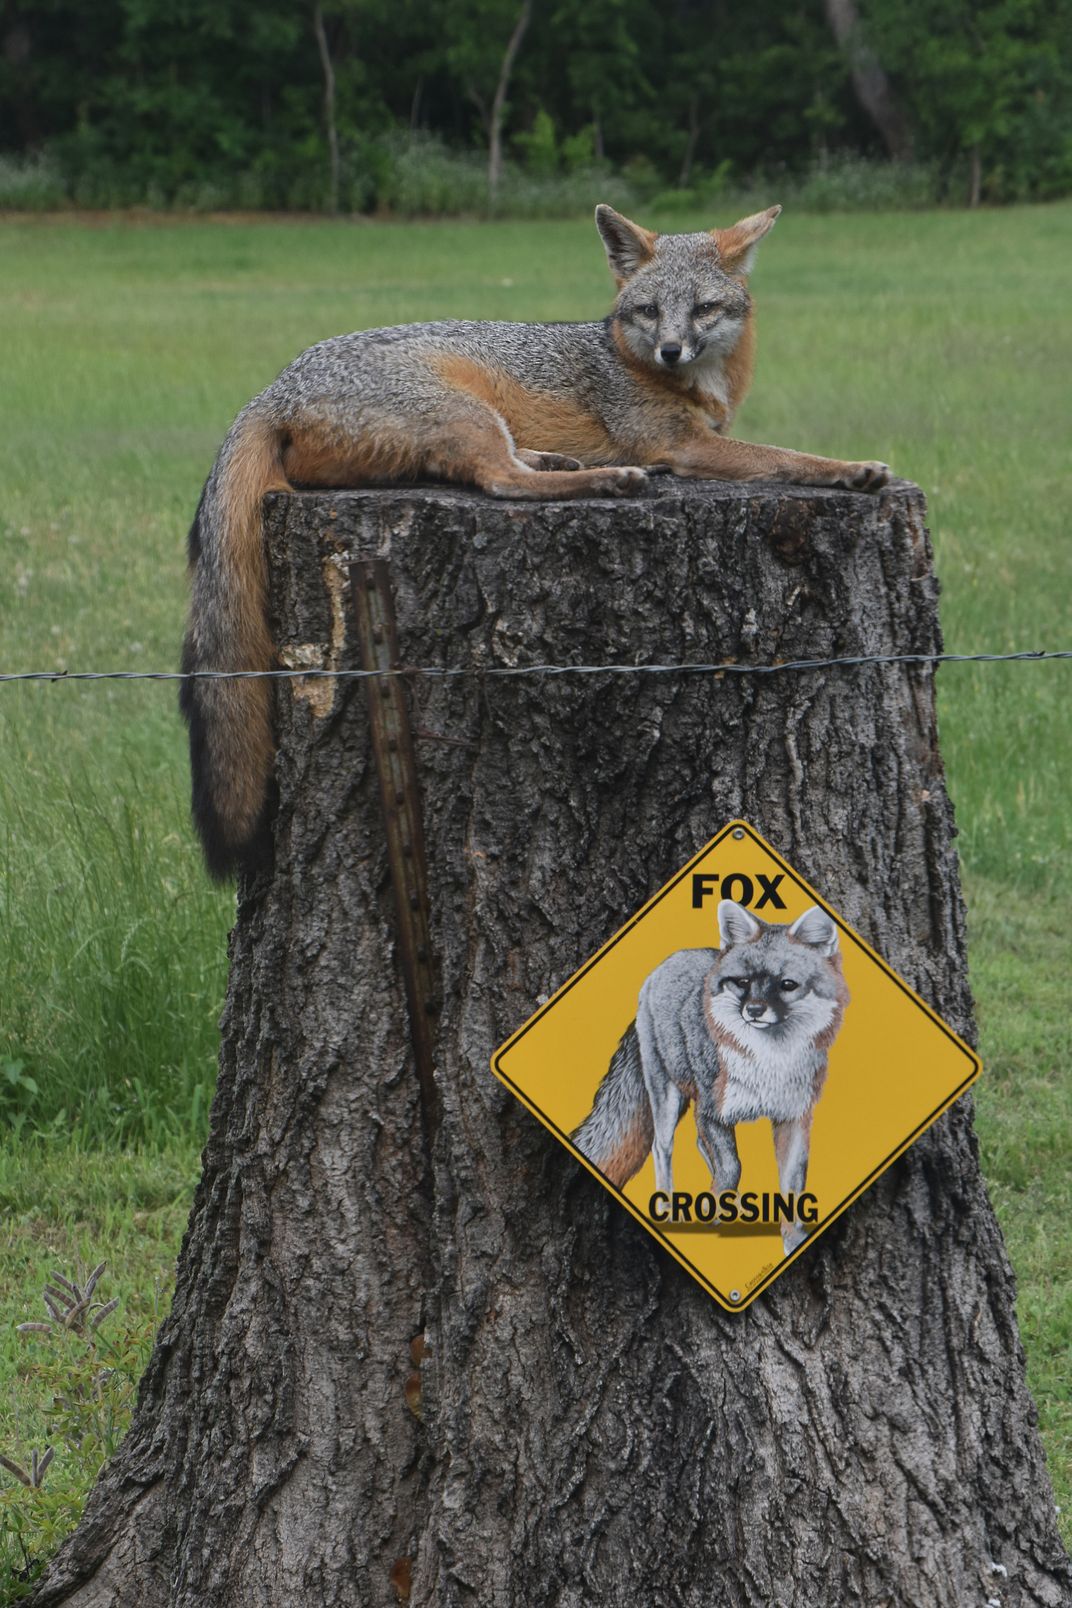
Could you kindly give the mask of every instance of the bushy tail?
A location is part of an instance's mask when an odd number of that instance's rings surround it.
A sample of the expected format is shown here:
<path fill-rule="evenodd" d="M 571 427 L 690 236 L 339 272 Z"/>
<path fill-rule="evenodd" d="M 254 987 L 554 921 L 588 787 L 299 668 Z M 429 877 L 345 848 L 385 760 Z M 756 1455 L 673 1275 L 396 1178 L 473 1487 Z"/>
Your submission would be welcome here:
<path fill-rule="evenodd" d="M 642 1074 L 640 1047 L 634 1022 L 626 1031 L 597 1090 L 592 1111 L 571 1136 L 574 1144 L 612 1184 L 621 1187 L 639 1171 L 651 1149 L 653 1134 L 651 1107 Z"/>
<path fill-rule="evenodd" d="M 267 491 L 288 488 L 282 468 L 280 430 L 252 407 L 241 414 L 225 440 L 203 492 L 190 536 L 192 599 L 182 663 L 183 670 L 268 670 L 275 655 L 266 620 L 266 569 L 263 542 L 262 500 Z M 201 680 L 181 683 L 180 706 L 190 731 L 193 815 L 210 873 L 220 881 L 262 859 L 267 843 L 267 804 L 274 754 L 271 682 L 256 680 L 220 681 Z"/>

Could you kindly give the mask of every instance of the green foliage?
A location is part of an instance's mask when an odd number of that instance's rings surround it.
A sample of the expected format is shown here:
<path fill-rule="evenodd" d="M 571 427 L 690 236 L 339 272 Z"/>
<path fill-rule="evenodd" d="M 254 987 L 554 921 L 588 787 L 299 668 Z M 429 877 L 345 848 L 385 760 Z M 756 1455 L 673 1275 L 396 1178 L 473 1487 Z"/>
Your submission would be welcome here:
<path fill-rule="evenodd" d="M 918 149 L 941 162 L 949 182 L 966 189 L 966 159 L 974 153 L 978 160 L 983 198 L 998 201 L 1066 194 L 1072 185 L 1072 64 L 1067 47 L 1072 33 L 1072 9 L 1067 0 L 983 0 L 868 0 L 868 35 L 910 99 Z"/>
<path fill-rule="evenodd" d="M 515 135 L 514 145 L 523 153 L 525 169 L 537 177 L 546 178 L 558 172 L 560 158 L 554 122 L 549 113 L 541 107 L 537 114 L 529 133 Z"/>
<path fill-rule="evenodd" d="M 0 157 L 0 210 L 41 211 L 62 207 L 69 197 L 62 173 L 53 159 L 41 154 L 25 156 Z"/>
<path fill-rule="evenodd" d="M 38 1084 L 25 1070 L 25 1064 L 21 1059 L 0 1058 L 0 1118 L 17 1137 L 22 1129 L 28 1113 L 36 1103 L 40 1092 Z"/>
<path fill-rule="evenodd" d="M 937 165 L 918 162 L 889 162 L 846 155 L 817 157 L 802 171 L 757 172 L 746 179 L 736 177 L 727 161 L 709 173 L 697 172 L 690 187 L 649 190 L 642 203 L 658 217 L 700 212 L 721 219 L 758 210 L 776 200 L 796 211 L 821 213 L 840 212 L 914 211 L 938 205 L 944 186 Z"/>
<path fill-rule="evenodd" d="M 51 1274 L 44 1293 L 46 1317 L 21 1323 L 18 1330 L 33 1359 L 24 1369 L 24 1387 L 37 1396 L 36 1428 L 46 1444 L 0 1448 L 0 1583 L 6 1583 L 5 1602 L 15 1603 L 27 1595 L 47 1560 L 78 1522 L 89 1491 L 127 1430 L 136 1397 L 137 1386 L 151 1350 L 156 1314 L 112 1319 L 119 1300 L 93 1301 L 97 1283 L 105 1268 L 103 1263 L 85 1278 Z"/>
<path fill-rule="evenodd" d="M 477 156 L 449 151 L 441 142 L 428 138 L 416 138 L 397 143 L 390 151 L 376 201 L 386 209 L 403 217 L 439 215 L 478 214 L 487 211 L 489 202 L 485 163 Z"/>
<path fill-rule="evenodd" d="M 1018 1279 L 1018 1320 L 1027 1355 L 1029 1384 L 1036 1400 L 1066 1540 L 1072 1542 L 1072 1250 L 1072 1238 L 1062 1226 L 1072 1220 L 1072 1176 L 1067 1163 L 1072 1150 L 1072 1035 L 1067 1007 L 1067 980 L 1072 964 L 1072 944 L 1064 911 L 1053 902 L 1022 897 L 992 882 L 971 878 L 967 888 L 971 918 L 972 981 L 979 1007 L 984 1076 L 977 1088 L 977 1123 L 984 1168 Z"/>
<path fill-rule="evenodd" d="M 5 929 L 0 964 L 5 1007 L 0 1033 L 0 1117 L 16 1136 L 59 1133 L 85 1146 L 111 1141 L 165 1143 L 179 1134 L 200 1131 L 214 1079 L 214 1010 L 195 1005 L 207 985 L 218 987 L 222 955 L 208 952 L 205 938 L 222 945 L 226 918 L 219 897 L 205 886 L 183 844 L 185 801 L 173 798 L 171 837 L 148 854 L 135 777 L 115 778 L 122 791 L 106 800 L 96 795 L 90 776 L 73 774 L 60 790 L 34 785 L 34 764 L 23 749 L 21 763 L 0 780 L 0 908 Z M 58 812 L 65 831 L 45 858 L 34 852 L 42 806 Z"/>
<path fill-rule="evenodd" d="M 10 0 L 0 71 L 0 187 L 0 207 L 34 210 L 48 206 L 321 209 L 329 194 L 325 86 L 311 7 L 284 0 L 189 0 L 178 10 L 161 0 L 106 0 L 89 11 L 76 0 Z M 755 188 L 761 174 L 813 176 L 819 206 L 857 206 L 860 189 L 825 158 L 871 159 L 882 154 L 882 142 L 854 92 L 848 60 L 834 41 L 819 0 L 792 7 L 761 0 L 744 9 L 714 0 L 557 0 L 535 7 L 507 88 L 504 133 L 523 175 L 542 185 L 574 172 L 651 167 L 650 192 L 679 197 L 696 189 L 699 175 L 730 163 L 740 188 Z M 1072 36 L 1072 0 L 860 0 L 864 38 L 885 68 L 914 145 L 914 159 L 944 198 L 963 203 L 975 170 L 984 200 L 1058 196 L 1072 188 L 1072 66 L 1064 43 Z M 320 7 L 333 71 L 345 206 L 356 211 L 425 215 L 439 195 L 445 212 L 483 214 L 489 205 L 478 184 L 504 52 L 522 0 L 325 0 Z M 559 210 L 574 191 L 537 203 L 515 174 L 514 193 L 498 206 L 522 215 Z M 904 206 L 897 174 L 862 182 L 874 206 L 885 185 Z M 425 185 L 417 167 L 429 151 L 438 170 Z"/>
<path fill-rule="evenodd" d="M 596 133 L 594 125 L 589 124 L 561 140 L 559 150 L 562 163 L 568 173 L 590 170 L 602 166 L 598 159 L 596 147 Z"/>
<path fill-rule="evenodd" d="M 33 1454 L 55 1453 L 38 1487 L 28 1489 L 17 1476 L 0 1468 L 0 1605 L 18 1601 L 29 1590 L 29 1582 L 76 1521 L 97 1472 L 122 1437 L 150 1343 L 169 1303 L 174 1263 L 198 1170 L 197 1150 L 189 1145 L 151 1151 L 87 1152 L 59 1141 L 14 1141 L 0 1124 L 0 1413 L 0 1454 L 32 1475 Z M 106 1247 L 110 1268 L 92 1293 L 92 1301 L 118 1300 L 118 1308 L 95 1329 L 58 1326 L 40 1295 L 49 1269 L 66 1268 L 70 1282 L 82 1286 Z M 19 1331 L 26 1321 L 44 1321 L 44 1330 Z M 102 1309 L 98 1305 L 87 1314 L 90 1324 Z"/>
<path fill-rule="evenodd" d="M 849 154 L 814 162 L 806 173 L 790 184 L 786 198 L 794 205 L 811 212 L 835 212 L 917 210 L 935 205 L 941 195 L 941 181 L 937 166 L 918 162 L 875 162 Z"/>

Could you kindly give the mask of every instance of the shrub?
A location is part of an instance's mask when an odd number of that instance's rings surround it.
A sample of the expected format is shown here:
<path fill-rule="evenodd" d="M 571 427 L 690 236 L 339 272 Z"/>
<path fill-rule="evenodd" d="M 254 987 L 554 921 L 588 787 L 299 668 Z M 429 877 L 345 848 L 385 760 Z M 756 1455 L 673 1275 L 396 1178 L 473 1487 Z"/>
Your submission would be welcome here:
<path fill-rule="evenodd" d="M 938 204 L 941 193 L 938 171 L 932 164 L 868 160 L 854 155 L 842 155 L 814 163 L 804 176 L 791 184 L 790 191 L 794 205 L 802 210 L 822 213 L 833 212 L 916 210 Z"/>
<path fill-rule="evenodd" d="M 50 156 L 45 153 L 24 157 L 0 156 L 0 210 L 44 211 L 62 207 L 67 201 L 67 193 L 62 174 Z"/>
<path fill-rule="evenodd" d="M 602 201 L 619 208 L 628 208 L 636 203 L 637 198 L 623 179 L 604 166 L 593 165 L 570 172 L 558 173 L 545 178 L 535 178 L 511 168 L 505 173 L 494 210 L 496 215 L 524 218 L 574 217 L 592 211 L 597 203 Z"/>
<path fill-rule="evenodd" d="M 405 217 L 470 213 L 486 213 L 489 209 L 486 163 L 473 153 L 454 153 L 436 138 L 418 136 L 410 139 L 386 141 L 387 159 L 375 199 L 376 207 Z"/>
<path fill-rule="evenodd" d="M 546 179 L 555 175 L 559 169 L 560 156 L 554 122 L 548 113 L 541 108 L 536 114 L 531 131 L 515 135 L 514 143 L 523 153 L 525 170 L 533 176 Z"/>
<path fill-rule="evenodd" d="M 355 134 L 343 142 L 341 200 L 344 211 L 412 217 L 487 216 L 533 218 L 577 216 L 599 201 L 664 214 L 740 215 L 779 200 L 811 212 L 907 210 L 966 200 L 967 178 L 957 165 L 942 174 L 936 164 L 883 162 L 848 154 L 822 157 L 800 174 L 784 169 L 736 175 L 729 161 L 696 173 L 688 187 L 669 186 L 648 156 L 635 156 L 617 172 L 595 158 L 592 128 L 560 140 L 549 114 L 539 111 L 529 132 L 515 136 L 513 144 L 522 161 L 507 161 L 494 202 L 488 193 L 486 156 L 480 152 L 452 149 L 435 135 L 394 132 L 381 135 Z M 184 176 L 122 166 L 86 131 L 48 152 L 28 159 L 0 158 L 0 209 L 43 209 L 70 205 L 104 209 L 136 206 L 204 212 L 228 209 L 316 211 L 325 207 L 327 157 L 315 135 L 282 151 L 266 148 L 252 168 L 219 167 Z M 993 201 L 1018 198 L 1030 189 L 1021 172 L 996 168 L 987 171 L 983 195 Z M 1072 171 L 1072 147 L 1053 155 L 1046 182 L 1052 194 L 1066 188 Z"/>

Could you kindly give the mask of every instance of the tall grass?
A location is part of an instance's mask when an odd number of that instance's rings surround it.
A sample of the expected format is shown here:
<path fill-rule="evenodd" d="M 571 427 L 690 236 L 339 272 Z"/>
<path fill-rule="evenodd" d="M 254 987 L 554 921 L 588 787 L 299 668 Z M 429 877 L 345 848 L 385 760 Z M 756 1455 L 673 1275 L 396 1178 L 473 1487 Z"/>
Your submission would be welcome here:
<path fill-rule="evenodd" d="M 197 1153 L 187 1144 L 134 1152 L 88 1152 L 61 1142 L 24 1140 L 0 1145 L 0 1452 L 25 1470 L 50 1446 L 55 1456 L 38 1488 L 30 1489 L 0 1466 L 0 1606 L 23 1600 L 44 1562 L 75 1523 L 101 1466 L 127 1427 L 137 1384 L 155 1329 L 171 1301 L 173 1265 L 197 1172 Z M 104 1323 L 99 1345 L 74 1332 L 19 1333 L 19 1324 L 47 1319 L 41 1288 L 56 1271 L 81 1284 L 102 1258 L 108 1264 L 96 1294 L 101 1301 L 118 1300 L 118 1310 Z"/>
<path fill-rule="evenodd" d="M 214 1079 L 217 1011 L 222 987 L 228 901 L 206 886 L 185 840 L 184 808 L 176 791 L 145 785 L 130 754 L 107 779 L 79 765 L 65 775 L 9 743 L 6 772 L 0 780 L 0 998 L 0 1124 L 15 1141 L 49 1135 L 85 1148 L 141 1142 L 162 1146 L 203 1131 Z M 45 814 L 53 827 L 41 831 Z"/>

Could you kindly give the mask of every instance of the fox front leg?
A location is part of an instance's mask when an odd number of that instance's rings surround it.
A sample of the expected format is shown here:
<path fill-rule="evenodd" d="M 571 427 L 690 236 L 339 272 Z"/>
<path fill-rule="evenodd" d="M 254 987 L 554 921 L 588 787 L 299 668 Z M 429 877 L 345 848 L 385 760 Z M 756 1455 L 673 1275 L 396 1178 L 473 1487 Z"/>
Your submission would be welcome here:
<path fill-rule="evenodd" d="M 643 1082 L 650 1106 L 652 1121 L 652 1155 L 654 1163 L 657 1190 L 672 1194 L 672 1149 L 677 1126 L 683 1114 L 687 1101 L 686 1095 L 674 1078 L 674 1068 L 664 1054 L 663 1024 L 656 1018 L 646 984 L 642 991 L 636 1022 Z"/>
<path fill-rule="evenodd" d="M 695 1111 L 698 1148 L 711 1173 L 713 1191 L 737 1192 L 742 1169 L 736 1142 L 736 1129 L 718 1120 L 712 1095 L 708 1092 L 702 1092 L 698 1096 Z"/>
<path fill-rule="evenodd" d="M 648 1091 L 652 1109 L 653 1127 L 652 1153 L 654 1164 L 657 1189 L 669 1195 L 673 1192 L 672 1169 L 672 1153 L 675 1134 L 686 1104 L 685 1096 L 675 1083 L 657 1082 L 654 1088 L 649 1084 Z"/>
<path fill-rule="evenodd" d="M 751 444 L 723 437 L 712 431 L 692 433 L 669 453 L 659 455 L 667 459 L 674 473 L 682 476 L 747 481 L 771 479 L 795 484 L 815 485 L 870 492 L 880 490 L 891 479 L 888 465 L 878 461 L 854 462 L 830 459 L 771 446 Z"/>
<path fill-rule="evenodd" d="M 805 1188 L 809 1156 L 811 1117 L 810 1111 L 802 1118 L 790 1121 L 772 1123 L 776 1157 L 778 1166 L 780 1191 L 782 1195 L 792 1194 L 798 1201 Z M 789 1255 L 803 1243 L 808 1234 L 807 1228 L 798 1222 L 782 1224 L 784 1254 Z"/>

